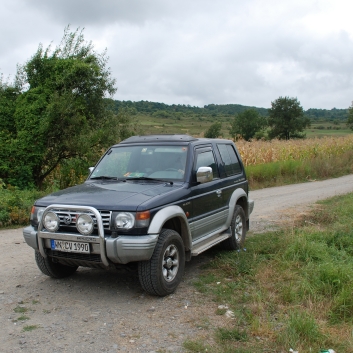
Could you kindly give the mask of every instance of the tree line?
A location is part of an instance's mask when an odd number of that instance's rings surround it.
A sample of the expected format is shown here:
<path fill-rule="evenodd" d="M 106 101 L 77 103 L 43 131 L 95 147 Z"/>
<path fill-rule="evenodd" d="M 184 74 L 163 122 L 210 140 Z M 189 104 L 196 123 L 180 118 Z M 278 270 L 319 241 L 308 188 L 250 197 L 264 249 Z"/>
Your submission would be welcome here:
<path fill-rule="evenodd" d="M 115 100 L 114 105 L 116 111 L 123 107 L 127 107 L 136 114 L 143 114 L 166 118 L 175 118 L 178 116 L 188 116 L 211 117 L 215 118 L 224 117 L 232 117 L 236 114 L 242 113 L 247 110 L 251 109 L 256 111 L 261 115 L 265 117 L 268 116 L 268 109 L 266 108 L 248 106 L 237 104 L 211 104 L 200 107 L 182 104 L 173 104 L 169 105 L 164 103 L 145 101 L 139 101 L 135 102 L 131 101 L 125 101 Z M 318 121 L 322 120 L 327 121 L 333 121 L 337 120 L 344 121 L 348 118 L 348 109 L 340 109 L 334 108 L 330 110 L 311 108 L 303 112 L 311 121 Z"/>

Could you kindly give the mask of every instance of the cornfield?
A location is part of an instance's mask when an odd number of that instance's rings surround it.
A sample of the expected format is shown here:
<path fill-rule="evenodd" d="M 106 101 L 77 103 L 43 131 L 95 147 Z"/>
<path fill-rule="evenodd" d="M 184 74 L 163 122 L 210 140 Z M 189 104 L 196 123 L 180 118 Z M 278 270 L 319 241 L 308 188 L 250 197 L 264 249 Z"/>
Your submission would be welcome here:
<path fill-rule="evenodd" d="M 353 134 L 342 137 L 328 137 L 298 140 L 291 140 L 287 141 L 283 140 L 261 141 L 262 140 L 249 142 L 242 140 L 237 141 L 236 144 L 245 166 L 256 165 L 273 162 L 293 160 L 302 161 L 311 159 L 317 157 L 325 157 L 329 158 L 333 156 L 338 156 L 350 150 L 353 150 Z"/>

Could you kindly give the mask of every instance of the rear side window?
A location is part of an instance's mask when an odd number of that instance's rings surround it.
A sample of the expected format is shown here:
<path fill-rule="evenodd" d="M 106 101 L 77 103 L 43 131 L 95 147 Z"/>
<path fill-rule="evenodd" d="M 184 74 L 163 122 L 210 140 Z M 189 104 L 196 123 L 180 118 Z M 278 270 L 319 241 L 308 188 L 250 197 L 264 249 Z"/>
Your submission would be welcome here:
<path fill-rule="evenodd" d="M 241 166 L 240 166 L 238 158 L 232 145 L 226 144 L 217 144 L 217 146 L 223 162 L 226 174 L 226 176 L 230 176 L 232 175 L 241 173 Z"/>

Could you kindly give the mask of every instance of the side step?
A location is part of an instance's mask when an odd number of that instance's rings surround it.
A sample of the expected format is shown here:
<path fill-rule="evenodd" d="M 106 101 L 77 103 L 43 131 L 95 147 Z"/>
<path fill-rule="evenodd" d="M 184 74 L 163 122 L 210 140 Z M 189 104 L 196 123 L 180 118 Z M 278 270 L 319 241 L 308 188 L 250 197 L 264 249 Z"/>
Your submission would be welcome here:
<path fill-rule="evenodd" d="M 217 244 L 225 240 L 231 236 L 231 233 L 230 228 L 226 231 L 215 235 L 202 241 L 194 246 L 193 247 L 191 253 L 192 256 L 196 256 L 207 250 Z"/>

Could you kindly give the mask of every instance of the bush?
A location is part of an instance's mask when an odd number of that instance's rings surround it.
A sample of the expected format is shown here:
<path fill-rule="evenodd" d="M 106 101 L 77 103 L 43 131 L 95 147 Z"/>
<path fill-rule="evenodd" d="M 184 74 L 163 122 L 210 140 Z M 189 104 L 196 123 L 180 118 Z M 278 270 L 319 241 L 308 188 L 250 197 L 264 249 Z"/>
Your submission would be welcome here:
<path fill-rule="evenodd" d="M 18 226 L 25 225 L 29 223 L 29 219 L 31 208 L 35 200 L 39 198 L 45 194 L 45 192 L 39 192 L 35 190 L 20 190 L 16 187 L 8 186 L 9 187 L 0 189 L 0 227 Z"/>

